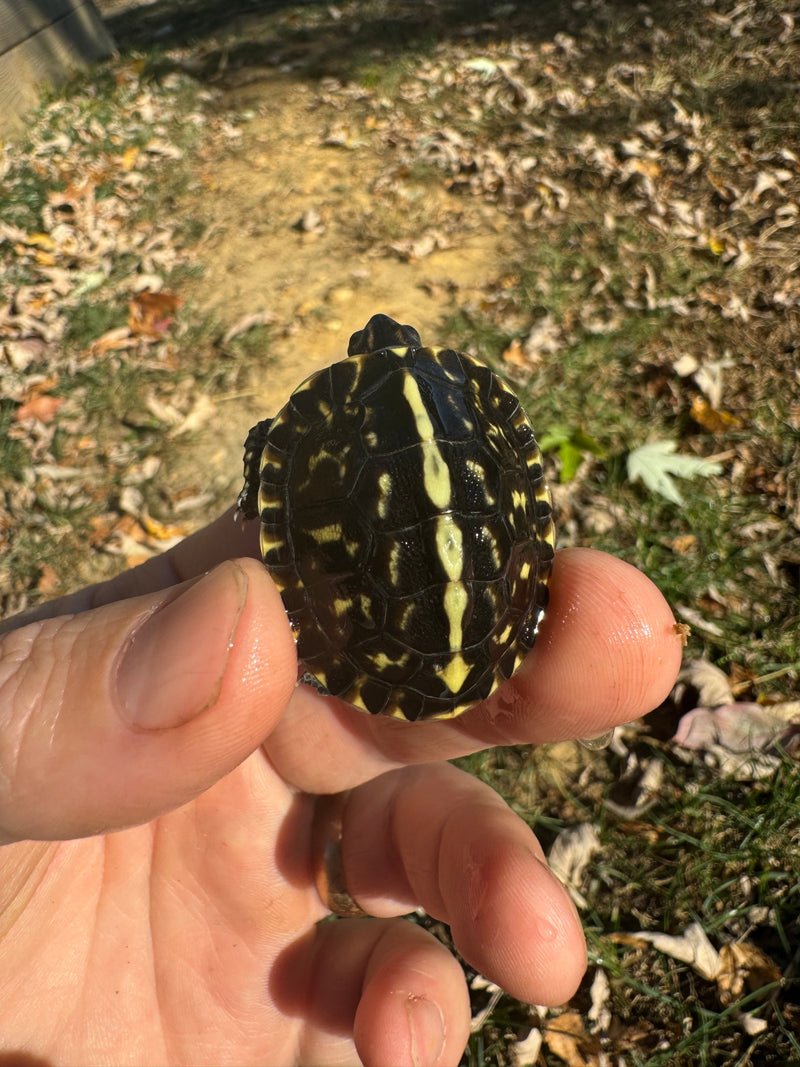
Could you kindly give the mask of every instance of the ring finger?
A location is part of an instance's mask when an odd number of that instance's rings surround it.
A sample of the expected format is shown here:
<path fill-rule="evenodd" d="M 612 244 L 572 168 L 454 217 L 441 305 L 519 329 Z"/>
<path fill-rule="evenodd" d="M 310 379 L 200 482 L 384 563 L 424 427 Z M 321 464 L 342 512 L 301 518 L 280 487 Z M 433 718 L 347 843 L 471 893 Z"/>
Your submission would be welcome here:
<path fill-rule="evenodd" d="M 431 915 L 449 924 L 456 945 L 468 963 L 520 1000 L 536 1003 L 562 1004 L 576 989 L 587 963 L 580 921 L 565 889 L 546 866 L 543 853 L 533 833 L 489 787 L 448 764 L 409 767 L 387 773 L 351 791 L 341 814 L 341 886 L 364 912 L 376 916 L 394 916 L 422 907 Z"/>

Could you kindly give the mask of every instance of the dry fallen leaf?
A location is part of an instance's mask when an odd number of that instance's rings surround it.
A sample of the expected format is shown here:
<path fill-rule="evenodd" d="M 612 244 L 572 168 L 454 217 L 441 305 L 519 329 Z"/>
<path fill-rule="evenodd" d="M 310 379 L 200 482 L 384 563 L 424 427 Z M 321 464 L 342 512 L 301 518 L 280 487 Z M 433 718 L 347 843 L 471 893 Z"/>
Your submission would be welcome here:
<path fill-rule="evenodd" d="M 536 1067 L 540 1062 L 540 1056 L 543 1040 L 541 1031 L 533 1027 L 525 1038 L 515 1041 L 508 1047 L 513 1067 Z"/>
<path fill-rule="evenodd" d="M 141 522 L 147 534 L 156 541 L 163 541 L 175 539 L 183 539 L 190 531 L 190 527 L 184 524 L 165 524 L 153 518 L 145 511 L 141 517 Z"/>
<path fill-rule="evenodd" d="M 63 404 L 65 398 L 45 394 L 36 396 L 16 409 L 14 413 L 14 419 L 19 422 L 32 417 L 42 423 L 49 423 L 55 416 Z"/>
<path fill-rule="evenodd" d="M 743 424 L 740 418 L 724 410 L 717 410 L 710 405 L 707 400 L 698 394 L 693 398 L 691 406 L 691 415 L 694 420 L 705 429 L 714 434 L 720 434 L 727 430 L 740 428 Z"/>
<path fill-rule="evenodd" d="M 674 936 L 659 932 L 641 931 L 633 933 L 615 933 L 610 935 L 611 939 L 619 943 L 636 946 L 644 942 L 651 944 L 658 950 L 671 957 L 687 964 L 705 979 L 714 980 L 722 967 L 719 955 L 711 944 L 699 923 L 691 923 L 682 936 Z"/>
<path fill-rule="evenodd" d="M 147 289 L 133 296 L 129 303 L 128 329 L 134 334 L 153 339 L 160 339 L 169 328 L 173 320 L 175 312 L 182 303 L 181 297 L 167 291 L 152 292 Z"/>
<path fill-rule="evenodd" d="M 710 707 L 731 703 L 734 697 L 729 678 L 723 671 L 705 659 L 688 660 L 682 667 L 678 676 L 678 686 L 684 689 L 688 687 L 696 692 L 696 703 L 703 706 Z"/>
<path fill-rule="evenodd" d="M 722 1003 L 727 1006 L 741 999 L 746 994 L 756 992 L 762 988 L 772 986 L 781 981 L 782 975 L 779 967 L 769 956 L 756 946 L 748 942 L 736 942 L 721 946 L 720 954 L 721 967 L 716 979 Z"/>
<path fill-rule="evenodd" d="M 44 563 L 40 567 L 38 580 L 35 587 L 37 591 L 49 597 L 60 588 L 61 582 L 58 574 L 50 564 Z"/>
<path fill-rule="evenodd" d="M 567 828 L 559 833 L 552 845 L 548 857 L 548 863 L 553 873 L 564 883 L 577 906 L 583 908 L 587 906 L 586 901 L 579 889 L 583 874 L 594 856 L 600 849 L 600 841 L 596 828 L 589 823 L 583 823 L 576 826 Z"/>
<path fill-rule="evenodd" d="M 83 354 L 87 358 L 93 359 L 102 356 L 111 351 L 117 351 L 133 347 L 137 343 L 129 328 L 126 326 L 113 328 L 103 334 L 92 343 Z"/>
<path fill-rule="evenodd" d="M 590 1030 L 594 1033 L 608 1031 L 612 1022 L 611 999 L 611 988 L 606 972 L 602 967 L 598 967 L 593 978 L 590 993 L 591 1005 L 587 1013 L 587 1018 L 592 1025 Z"/>
<path fill-rule="evenodd" d="M 527 368 L 528 362 L 524 354 L 522 346 L 519 340 L 515 338 L 503 352 L 501 357 L 504 362 L 518 368 Z"/>
<path fill-rule="evenodd" d="M 265 309 L 255 312 L 246 314 L 238 319 L 226 330 L 221 339 L 223 344 L 226 344 L 236 337 L 256 327 L 273 323 L 276 321 L 276 314 L 270 311 Z"/>
<path fill-rule="evenodd" d="M 205 394 L 199 394 L 189 411 L 175 428 L 170 431 L 169 436 L 172 438 L 198 430 L 212 419 L 216 414 L 216 406 L 212 399 Z"/>
<path fill-rule="evenodd" d="M 570 1067 L 590 1067 L 597 1062 L 593 1054 L 596 1041 L 586 1033 L 581 1015 L 576 1012 L 565 1012 L 549 1021 L 543 1031 L 544 1042 L 551 1053 L 559 1057 Z"/>
<path fill-rule="evenodd" d="M 673 551 L 680 555 L 687 555 L 696 547 L 698 539 L 695 534 L 682 534 L 666 542 Z"/>
<path fill-rule="evenodd" d="M 722 748 L 731 753 L 742 753 L 762 751 L 778 740 L 791 727 L 800 725 L 800 701 L 791 701 L 765 706 L 752 702 L 727 703 L 714 708 L 699 706 L 682 715 L 674 740 L 685 748 L 696 750 Z"/>

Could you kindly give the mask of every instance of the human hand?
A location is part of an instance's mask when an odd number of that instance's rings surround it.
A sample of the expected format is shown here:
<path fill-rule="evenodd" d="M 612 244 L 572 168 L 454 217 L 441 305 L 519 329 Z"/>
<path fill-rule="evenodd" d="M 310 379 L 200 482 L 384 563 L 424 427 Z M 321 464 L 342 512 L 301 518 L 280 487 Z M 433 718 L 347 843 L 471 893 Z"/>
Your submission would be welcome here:
<path fill-rule="evenodd" d="M 560 1004 L 573 993 L 586 963 L 579 919 L 531 832 L 490 789 L 442 761 L 491 745 L 589 736 L 648 711 L 666 695 L 678 670 L 680 647 L 666 603 L 645 576 L 614 558 L 583 549 L 557 553 L 549 610 L 534 649 L 518 673 L 485 703 L 452 722 L 404 723 L 367 716 L 296 683 L 295 649 L 278 594 L 262 565 L 244 557 L 202 573 L 227 557 L 257 555 L 255 524 L 241 533 L 227 515 L 168 553 L 115 579 L 0 625 L 0 841 L 0 1032 L 0 1052 L 26 1054 L 36 1063 L 456 1064 L 468 1035 L 469 1004 L 460 968 L 442 946 L 416 925 L 394 918 L 420 906 L 450 924 L 459 951 L 481 972 L 522 1000 Z M 341 846 L 347 890 L 370 916 L 316 925 L 328 912 L 315 886 L 314 794 L 347 791 Z"/>

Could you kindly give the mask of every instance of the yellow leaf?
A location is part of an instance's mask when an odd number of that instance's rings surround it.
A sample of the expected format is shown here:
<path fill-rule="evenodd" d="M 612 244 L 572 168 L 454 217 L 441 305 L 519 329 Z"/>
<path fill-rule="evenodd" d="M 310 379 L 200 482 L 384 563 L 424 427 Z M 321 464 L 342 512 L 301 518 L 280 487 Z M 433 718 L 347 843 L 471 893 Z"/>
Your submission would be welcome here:
<path fill-rule="evenodd" d="M 164 524 L 153 518 L 145 512 L 141 518 L 142 525 L 149 536 L 157 540 L 167 540 L 176 537 L 183 537 L 188 533 L 188 529 L 184 526 L 176 524 Z"/>
<path fill-rule="evenodd" d="M 27 235 L 26 240 L 27 245 L 50 250 L 55 250 L 56 246 L 55 242 L 49 234 L 41 232 L 36 232 Z"/>
<path fill-rule="evenodd" d="M 691 408 L 691 415 L 694 420 L 705 429 L 712 433 L 717 434 L 721 433 L 728 429 L 740 428 L 743 424 L 740 418 L 724 410 L 718 410 L 712 407 L 705 398 L 698 394 L 693 398 Z"/>
<path fill-rule="evenodd" d="M 121 164 L 123 170 L 128 171 L 132 170 L 135 165 L 139 155 L 139 148 L 136 146 L 130 146 L 123 154 L 120 160 Z"/>

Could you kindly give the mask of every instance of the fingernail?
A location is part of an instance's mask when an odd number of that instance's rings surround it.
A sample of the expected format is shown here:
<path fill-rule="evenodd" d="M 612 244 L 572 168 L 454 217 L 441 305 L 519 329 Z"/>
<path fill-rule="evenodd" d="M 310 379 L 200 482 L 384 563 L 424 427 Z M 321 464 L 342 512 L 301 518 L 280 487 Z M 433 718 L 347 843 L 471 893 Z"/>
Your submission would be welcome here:
<path fill-rule="evenodd" d="M 129 722 L 143 729 L 165 729 L 178 726 L 192 719 L 215 702 L 219 694 L 233 640 L 247 595 L 247 576 L 235 562 L 228 562 L 217 568 L 150 615 L 130 636 L 117 670 L 117 687 L 120 711 Z"/>
<path fill-rule="evenodd" d="M 444 1021 L 441 1010 L 437 1004 L 425 997 L 409 995 L 406 1001 L 406 1009 L 409 1026 L 411 1050 L 411 1057 L 413 1064 L 425 1067 L 438 1063 L 444 1050 L 445 1038 Z"/>

